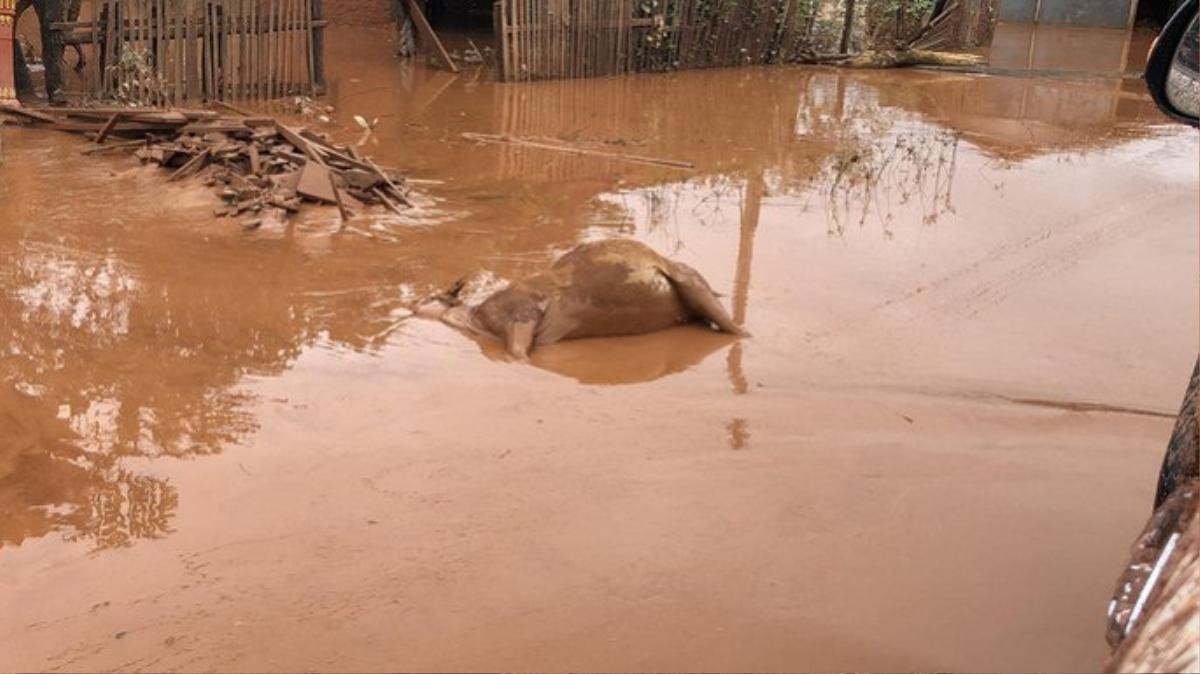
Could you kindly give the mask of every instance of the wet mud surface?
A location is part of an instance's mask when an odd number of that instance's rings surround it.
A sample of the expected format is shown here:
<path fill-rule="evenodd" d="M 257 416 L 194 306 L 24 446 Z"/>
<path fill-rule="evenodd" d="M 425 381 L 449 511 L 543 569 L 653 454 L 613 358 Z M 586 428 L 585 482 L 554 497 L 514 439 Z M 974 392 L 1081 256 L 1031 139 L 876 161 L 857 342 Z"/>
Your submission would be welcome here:
<path fill-rule="evenodd" d="M 83 158 L 80 138 L 6 127 L 0 206 L 0 670 L 954 670 L 1087 670 L 1103 662 L 1105 602 L 1153 500 L 1154 479 L 1198 345 L 1198 142 L 1194 132 L 1164 122 L 1137 80 L 971 76 L 917 71 L 865 72 L 791 68 L 681 73 L 598 81 L 501 86 L 469 68 L 459 77 L 391 60 L 387 34 L 335 34 L 329 53 L 335 137 L 356 141 L 355 114 L 380 121 L 360 149 L 418 179 L 419 206 L 403 216 L 360 217 L 340 234 L 333 209 L 311 210 L 293 228 L 250 231 L 212 215 L 212 196 L 122 158 Z M 509 363 L 498 344 L 474 341 L 441 324 L 409 319 L 409 302 L 468 274 L 472 294 L 538 270 L 579 241 L 630 236 L 702 271 L 754 337 L 739 340 L 691 326 L 634 338 L 566 342 L 536 350 L 531 366 Z M 553 138 L 596 149 L 695 162 L 691 171 L 468 142 L 462 132 Z"/>

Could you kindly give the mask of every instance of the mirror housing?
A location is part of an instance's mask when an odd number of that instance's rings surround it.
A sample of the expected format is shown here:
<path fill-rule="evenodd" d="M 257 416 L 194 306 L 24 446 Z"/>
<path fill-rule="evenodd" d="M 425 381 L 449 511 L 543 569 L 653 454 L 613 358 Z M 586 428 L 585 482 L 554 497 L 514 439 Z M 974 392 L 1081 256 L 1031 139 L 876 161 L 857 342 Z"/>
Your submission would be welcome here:
<path fill-rule="evenodd" d="M 1197 35 L 1198 22 L 1200 18 L 1200 0 L 1186 0 L 1167 23 L 1151 48 L 1145 72 L 1145 78 L 1150 94 L 1160 109 L 1175 120 L 1194 126 L 1200 126 L 1200 64 L 1196 61 L 1200 52 L 1200 39 Z"/>

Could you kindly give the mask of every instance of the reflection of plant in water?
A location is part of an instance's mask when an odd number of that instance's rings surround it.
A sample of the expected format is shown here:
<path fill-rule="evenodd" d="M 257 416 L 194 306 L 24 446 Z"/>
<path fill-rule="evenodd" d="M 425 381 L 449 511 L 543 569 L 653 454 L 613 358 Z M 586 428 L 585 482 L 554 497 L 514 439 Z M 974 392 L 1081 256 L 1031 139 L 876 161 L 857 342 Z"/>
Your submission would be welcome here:
<path fill-rule="evenodd" d="M 951 193 L 958 143 L 957 136 L 946 130 L 911 121 L 890 105 L 882 105 L 876 88 L 862 85 L 839 75 L 813 75 L 804 93 L 792 128 L 797 136 L 827 145 L 829 153 L 816 171 L 795 171 L 795 175 L 805 177 L 803 181 L 787 180 L 785 175 L 772 174 L 775 189 L 796 192 L 806 189 L 809 176 L 815 175 L 830 221 L 830 233 L 843 233 L 847 224 L 856 221 L 861 227 L 873 213 L 890 237 L 896 208 L 917 209 L 923 222 L 931 225 L 942 213 L 953 212 Z"/>
<path fill-rule="evenodd" d="M 958 137 L 941 129 L 920 132 L 886 136 L 879 140 L 848 144 L 834 153 L 826 166 L 827 184 L 825 190 L 828 201 L 831 233 L 842 234 L 848 223 L 856 221 L 859 226 L 864 225 L 869 215 L 874 214 L 890 238 L 896 208 L 915 208 L 920 211 L 922 223 L 934 224 L 943 213 L 954 213 L 951 197 L 957 155 Z"/>
<path fill-rule="evenodd" d="M 124 469 L 113 469 L 99 481 L 96 488 L 92 490 L 82 517 L 69 523 L 74 531 L 67 536 L 67 540 L 94 540 L 98 548 L 126 547 L 135 539 L 149 539 L 158 538 L 169 532 L 169 522 L 178 504 L 178 494 L 174 487 L 159 478 L 134 474 Z"/>
<path fill-rule="evenodd" d="M 72 441 L 72 432 L 65 420 L 52 415 L 40 405 L 38 398 L 13 387 L 0 387 L 0 434 L 6 443 L 0 447 L 0 547 L 56 531 L 63 531 L 67 541 L 89 541 L 98 549 L 126 546 L 138 539 L 158 538 L 169 532 L 169 522 L 178 504 L 176 489 L 160 478 L 135 473 L 120 466 L 118 458 L 108 453 L 87 451 Z"/>
<path fill-rule="evenodd" d="M 4 371 L 12 373 L 12 381 L 53 382 L 60 378 L 89 382 L 87 387 L 55 392 L 70 425 L 87 451 L 132 456 L 188 455 L 213 453 L 253 428 L 252 420 L 242 411 L 246 397 L 223 386 L 190 385 L 203 368 L 195 364 L 204 345 L 198 341 L 175 358 L 152 355 L 156 344 L 143 339 L 145 326 L 138 323 L 135 304 L 142 290 L 131 270 L 111 257 L 58 256 L 46 250 L 41 254 L 27 249 L 9 269 L 14 305 L 5 314 L 23 328 L 13 328 L 8 349 L 13 355 Z M 187 329 L 187 316 L 175 315 L 163 328 Z"/>
<path fill-rule="evenodd" d="M 600 212 L 613 214 L 608 222 L 629 222 L 629 232 L 642 229 L 644 233 L 660 237 L 654 244 L 667 254 L 677 253 L 684 248 L 684 238 L 680 218 L 682 206 L 684 221 L 700 227 L 715 226 L 725 222 L 731 203 L 735 209 L 742 192 L 743 179 L 734 175 L 712 175 L 683 182 L 667 184 L 622 192 L 607 196 L 593 207 Z"/>
<path fill-rule="evenodd" d="M 281 373 L 312 342 L 326 339 L 356 350 L 376 348 L 398 320 L 392 312 L 403 299 L 395 287 L 321 285 L 306 291 L 302 281 L 256 286 L 227 279 L 228 270 L 214 267 L 211 278 L 199 266 L 179 275 L 174 268 L 149 265 L 132 249 L 133 260 L 109 253 L 92 254 L 63 245 L 29 242 L 16 227 L 0 234 L 0 289 L 0 443 L 0 547 L 59 531 L 69 540 L 87 541 L 101 549 L 166 535 L 180 496 L 169 482 L 143 472 L 141 459 L 216 454 L 256 430 L 252 396 L 238 387 L 244 375 Z M 291 274 L 292 265 L 273 266 L 270 252 L 256 251 L 257 272 Z"/>

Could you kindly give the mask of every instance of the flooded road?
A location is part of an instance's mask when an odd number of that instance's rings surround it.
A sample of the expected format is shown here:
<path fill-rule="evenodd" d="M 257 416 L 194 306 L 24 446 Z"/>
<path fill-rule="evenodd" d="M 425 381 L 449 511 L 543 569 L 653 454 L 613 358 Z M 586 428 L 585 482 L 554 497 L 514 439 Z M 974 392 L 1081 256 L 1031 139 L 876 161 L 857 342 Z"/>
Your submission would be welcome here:
<path fill-rule="evenodd" d="M 1157 468 L 1198 346 L 1200 147 L 1195 132 L 1164 122 L 1137 81 L 769 68 L 498 86 L 482 71 L 452 75 L 392 60 L 386 33 L 335 34 L 328 55 L 336 123 L 317 126 L 348 142 L 361 139 L 353 114 L 380 121 L 359 149 L 417 179 L 418 207 L 403 216 L 358 217 L 339 235 L 335 211 L 313 209 L 292 229 L 243 232 L 236 221 L 213 218 L 214 197 L 121 157 L 83 157 L 76 137 L 5 128 L 0 226 L 0 670 L 1041 670 L 1096 670 L 1105 656 L 1104 609 L 1131 542 L 1149 513 Z M 754 336 L 741 341 L 689 327 L 641 337 L 561 343 L 535 352 L 532 367 L 506 362 L 498 347 L 407 316 L 410 301 L 468 275 L 473 294 L 540 268 L 578 241 L 630 236 L 701 270 Z M 593 149 L 695 162 L 691 171 L 468 142 L 462 132 L 557 138 Z"/>

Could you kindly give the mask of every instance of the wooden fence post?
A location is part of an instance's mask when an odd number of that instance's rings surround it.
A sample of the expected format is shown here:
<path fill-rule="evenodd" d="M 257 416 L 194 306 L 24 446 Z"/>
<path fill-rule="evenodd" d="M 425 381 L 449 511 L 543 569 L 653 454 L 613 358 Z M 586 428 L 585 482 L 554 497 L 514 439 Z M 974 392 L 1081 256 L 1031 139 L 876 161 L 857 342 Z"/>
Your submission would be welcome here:
<path fill-rule="evenodd" d="M 508 37 L 504 21 L 503 3 L 499 0 L 493 2 L 493 32 L 496 38 L 497 49 L 495 50 L 498 81 L 507 81 L 508 76 L 507 71 L 507 43 Z"/>
<path fill-rule="evenodd" d="M 313 82 L 315 93 L 320 94 L 325 92 L 326 84 L 324 72 L 324 36 L 322 0 L 306 0 L 311 2 L 311 12 L 310 16 L 315 25 L 310 26 L 312 33 L 313 65 Z"/>

